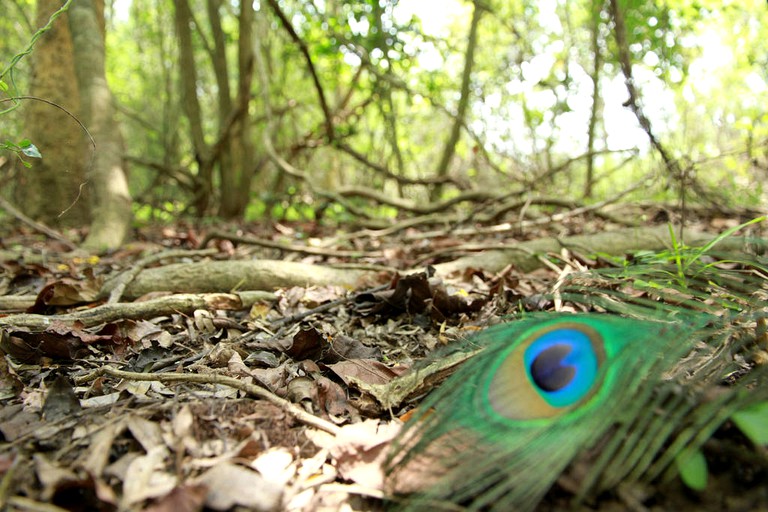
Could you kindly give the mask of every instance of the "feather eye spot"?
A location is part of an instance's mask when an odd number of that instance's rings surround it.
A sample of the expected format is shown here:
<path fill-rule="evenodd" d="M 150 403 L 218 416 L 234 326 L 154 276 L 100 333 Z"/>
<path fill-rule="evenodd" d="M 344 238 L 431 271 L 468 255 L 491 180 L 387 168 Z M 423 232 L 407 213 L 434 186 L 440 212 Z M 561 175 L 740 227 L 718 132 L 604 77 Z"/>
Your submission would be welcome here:
<path fill-rule="evenodd" d="M 599 340 L 592 340 L 589 334 L 583 330 L 572 328 L 553 329 L 534 340 L 525 351 L 524 362 L 530 381 L 537 389 L 544 400 L 553 407 L 567 407 L 573 405 L 587 395 L 597 379 L 598 369 L 598 358 L 592 343 Z"/>
<path fill-rule="evenodd" d="M 592 395 L 600 387 L 599 369 L 606 360 L 604 336 L 599 331 L 584 322 L 575 321 L 559 322 L 533 329 L 519 339 L 511 340 L 506 349 L 496 356 L 483 386 L 478 389 L 478 399 L 487 405 L 492 413 L 506 420 L 536 420 L 563 415 Z"/>
<path fill-rule="evenodd" d="M 576 367 L 569 365 L 564 365 L 563 361 L 572 350 L 571 346 L 567 344 L 558 344 L 549 347 L 541 351 L 534 359 L 531 365 L 530 370 L 532 379 L 535 385 L 545 392 L 553 392 L 564 388 L 573 380 L 576 375 Z"/>

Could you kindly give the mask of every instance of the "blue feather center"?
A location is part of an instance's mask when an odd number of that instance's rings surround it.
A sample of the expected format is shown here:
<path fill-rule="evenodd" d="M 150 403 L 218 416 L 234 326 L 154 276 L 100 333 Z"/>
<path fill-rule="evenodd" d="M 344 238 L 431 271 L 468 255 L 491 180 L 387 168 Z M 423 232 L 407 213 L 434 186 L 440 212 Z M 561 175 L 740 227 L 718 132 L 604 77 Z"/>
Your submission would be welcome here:
<path fill-rule="evenodd" d="M 585 333 L 575 329 L 558 329 L 546 333 L 528 346 L 524 355 L 524 365 L 529 380 L 547 403 L 553 407 L 566 407 L 572 405 L 584 397 L 590 390 L 597 378 L 598 370 L 598 359 L 589 336 Z"/>

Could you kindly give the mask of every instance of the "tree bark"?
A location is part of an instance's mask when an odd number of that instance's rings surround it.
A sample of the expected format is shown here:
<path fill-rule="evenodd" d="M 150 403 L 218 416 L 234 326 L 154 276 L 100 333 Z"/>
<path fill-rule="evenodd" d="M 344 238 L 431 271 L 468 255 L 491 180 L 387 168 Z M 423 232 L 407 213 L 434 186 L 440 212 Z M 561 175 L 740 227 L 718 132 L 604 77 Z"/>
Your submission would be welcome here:
<path fill-rule="evenodd" d="M 21 174 L 21 179 L 13 201 L 29 216 L 54 226 L 85 226 L 88 221 L 88 202 L 80 195 L 81 187 L 86 181 L 85 174 L 81 129 L 67 113 L 43 102 L 32 101 L 25 105 L 25 125 L 28 131 L 25 135 L 38 147 L 43 155 L 43 159 L 30 159 L 32 167 Z M 67 20 L 67 14 L 63 14 L 40 39 L 30 57 L 32 65 L 31 95 L 48 100 L 64 108 L 77 117 L 80 113 L 80 98 L 78 94 L 70 30 Z M 36 22 L 39 27 L 45 25 L 52 13 L 61 7 L 62 2 L 58 0 L 38 0 Z"/>
<path fill-rule="evenodd" d="M 84 244 L 85 248 L 98 251 L 117 248 L 125 241 L 132 219 L 131 200 L 124 168 L 122 136 L 116 120 L 113 98 L 106 79 L 103 3 L 92 0 L 79 0 L 72 4 L 69 15 L 70 27 L 72 34 L 75 63 L 82 108 L 83 121 L 93 136 L 96 146 L 88 173 L 92 194 L 91 200 L 92 220 L 89 234 Z"/>
<path fill-rule="evenodd" d="M 262 260 L 230 260 L 172 264 L 143 270 L 126 286 L 123 297 L 128 298 L 135 298 L 150 292 L 161 290 L 188 293 L 197 293 L 203 291 L 264 290 L 271 291 L 275 289 L 297 286 L 324 286 L 335 285 L 358 289 L 364 281 L 375 280 L 379 274 L 373 271 L 350 269 L 338 269 L 325 266 L 286 261 Z M 108 295 L 115 282 L 111 280 L 104 284 L 103 294 Z"/>
<path fill-rule="evenodd" d="M 232 127 L 228 135 L 228 151 L 222 155 L 221 169 L 221 203 L 218 211 L 223 218 L 237 218 L 243 215 L 250 199 L 250 190 L 254 172 L 254 159 L 255 149 L 251 134 L 251 118 L 249 111 L 254 65 L 254 46 L 253 35 L 254 13 L 252 4 L 243 1 L 240 6 L 239 20 L 237 96 L 233 106 L 227 111 L 227 118 L 231 119 Z"/>

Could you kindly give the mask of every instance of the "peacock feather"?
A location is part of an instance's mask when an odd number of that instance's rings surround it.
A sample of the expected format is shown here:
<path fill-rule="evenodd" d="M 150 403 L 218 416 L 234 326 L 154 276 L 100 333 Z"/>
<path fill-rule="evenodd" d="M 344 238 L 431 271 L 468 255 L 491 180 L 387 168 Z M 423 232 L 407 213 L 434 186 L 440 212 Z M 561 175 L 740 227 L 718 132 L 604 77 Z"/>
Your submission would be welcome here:
<path fill-rule="evenodd" d="M 766 271 L 762 261 L 756 260 L 718 267 L 699 261 L 685 267 L 652 265 L 573 275 L 562 282 L 548 300 L 556 301 L 563 312 L 525 313 L 521 318 L 489 328 L 461 345 L 460 350 L 476 353 L 454 375 L 420 404 L 417 412 L 406 425 L 386 464 L 389 490 L 407 510 L 533 510 L 556 480 L 580 502 L 626 482 L 648 481 L 677 474 L 676 463 L 685 462 L 736 411 L 768 399 L 767 366 L 754 364 L 754 354 L 766 348 L 757 346 L 756 326 L 765 318 Z"/>

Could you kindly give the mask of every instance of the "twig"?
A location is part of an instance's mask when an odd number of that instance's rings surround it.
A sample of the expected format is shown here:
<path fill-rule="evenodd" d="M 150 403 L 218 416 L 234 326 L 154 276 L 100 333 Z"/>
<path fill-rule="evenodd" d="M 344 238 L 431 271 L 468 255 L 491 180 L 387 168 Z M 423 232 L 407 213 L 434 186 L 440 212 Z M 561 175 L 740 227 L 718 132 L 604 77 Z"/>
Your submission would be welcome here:
<path fill-rule="evenodd" d="M 559 222 L 563 222 L 564 220 L 588 213 L 599 214 L 599 210 L 608 205 L 618 202 L 620 199 L 641 187 L 645 186 L 647 180 L 651 178 L 652 173 L 648 173 L 630 187 L 621 191 L 615 195 L 604 200 L 593 204 L 574 208 L 566 212 L 554 214 L 531 220 L 522 220 L 518 222 L 507 222 L 485 228 L 479 228 L 473 227 L 454 231 L 452 235 L 457 236 L 483 234 L 491 234 L 523 229 L 541 225 Z"/>
<path fill-rule="evenodd" d="M 373 161 L 344 142 L 337 142 L 336 147 L 367 167 L 380 174 L 386 178 L 394 180 L 401 185 L 422 185 L 429 186 L 433 185 L 452 184 L 460 188 L 460 184 L 456 178 L 448 175 L 424 178 L 410 178 L 406 176 L 402 176 L 390 170 L 387 166 Z"/>
<path fill-rule="evenodd" d="M 255 245 L 279 250 L 320 256 L 350 258 L 360 258 L 366 256 L 372 257 L 381 255 L 380 251 L 372 252 L 335 250 L 275 242 L 254 237 L 244 236 L 215 230 L 208 233 L 200 243 L 198 247 L 203 248 L 213 239 L 227 240 L 244 244 Z"/>
<path fill-rule="evenodd" d="M 330 422 L 309 413 L 289 401 L 284 399 L 261 387 L 241 381 L 235 378 L 221 375 L 204 373 L 190 374 L 164 373 L 160 374 L 152 373 L 142 373 L 119 370 L 109 366 L 104 366 L 91 373 L 75 378 L 75 383 L 79 385 L 89 382 L 106 375 L 117 378 L 136 381 L 155 381 L 163 383 L 175 383 L 179 382 L 203 384 L 224 385 L 244 392 L 248 394 L 265 400 L 279 407 L 303 423 L 325 431 L 333 435 L 338 435 L 341 428 Z"/>
<path fill-rule="evenodd" d="M 45 225 L 30 218 L 25 215 L 2 197 L 0 197 L 0 207 L 23 223 L 44 234 L 50 238 L 58 241 L 62 243 L 70 250 L 77 250 L 77 246 L 61 234 Z"/>
<path fill-rule="evenodd" d="M 350 186 L 341 188 L 337 192 L 340 197 L 360 197 L 372 200 L 378 203 L 395 207 L 401 211 L 405 210 L 419 214 L 429 214 L 442 212 L 459 203 L 471 201 L 498 201 L 501 195 L 492 190 L 472 190 L 462 191 L 457 195 L 444 200 L 425 203 L 387 196 L 386 194 L 372 188 Z"/>
<path fill-rule="evenodd" d="M 96 146 L 94 138 L 84 124 L 71 112 L 62 106 L 52 101 L 43 98 L 32 96 L 17 96 L 1 99 L 0 98 L 0 103 L 11 101 L 26 100 L 30 100 L 45 103 L 61 110 L 74 120 L 87 135 L 92 146 L 95 150 Z"/>
<path fill-rule="evenodd" d="M 335 138 L 335 133 L 332 115 L 326 99 L 325 94 L 308 48 L 306 44 L 297 33 L 290 21 L 281 8 L 277 0 L 268 0 L 268 3 L 281 22 L 291 38 L 298 46 L 299 50 L 306 60 L 307 67 L 318 95 L 320 106 L 324 116 L 327 140 L 332 143 Z"/>
<path fill-rule="evenodd" d="M 9 467 L 8 467 L 0 481 L 0 509 L 4 510 L 8 500 L 8 495 L 14 480 L 15 475 L 21 459 L 21 457 L 18 453 Z"/>

